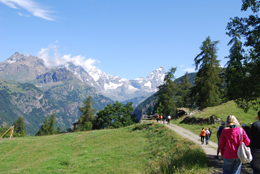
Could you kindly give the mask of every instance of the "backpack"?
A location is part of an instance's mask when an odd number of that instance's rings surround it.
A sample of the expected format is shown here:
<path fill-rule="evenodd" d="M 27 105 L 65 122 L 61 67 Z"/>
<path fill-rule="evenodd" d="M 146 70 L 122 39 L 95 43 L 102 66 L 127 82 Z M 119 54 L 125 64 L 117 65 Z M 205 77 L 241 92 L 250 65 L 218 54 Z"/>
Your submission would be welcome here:
<path fill-rule="evenodd" d="M 218 137 L 220 137 L 223 129 L 225 128 L 222 126 L 220 126 L 218 132 L 217 133 Z"/>

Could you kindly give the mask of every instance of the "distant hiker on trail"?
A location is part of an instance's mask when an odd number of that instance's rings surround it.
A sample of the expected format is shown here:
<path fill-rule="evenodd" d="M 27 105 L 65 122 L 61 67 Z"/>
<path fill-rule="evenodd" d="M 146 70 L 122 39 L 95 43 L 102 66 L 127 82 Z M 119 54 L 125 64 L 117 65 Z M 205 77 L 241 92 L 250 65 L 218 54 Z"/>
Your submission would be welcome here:
<path fill-rule="evenodd" d="M 157 114 L 156 119 L 158 123 L 159 121 L 159 114 Z"/>
<path fill-rule="evenodd" d="M 208 131 L 210 132 L 209 137 L 209 141 L 212 134 L 211 128 L 209 128 Z"/>
<path fill-rule="evenodd" d="M 234 115 L 229 115 L 227 118 L 226 123 L 226 127 L 222 131 L 220 139 L 220 148 L 221 154 L 223 158 L 223 173 L 225 174 L 226 173 L 239 174 L 241 170 L 242 164 L 242 163 L 238 157 L 237 153 L 241 138 L 241 130 L 240 125 L 238 121 Z M 250 140 L 244 130 L 242 128 L 243 137 L 243 141 L 246 146 L 250 145 Z M 259 163 L 256 165 L 259 166 Z"/>
<path fill-rule="evenodd" d="M 169 114 L 168 119 L 168 124 L 170 124 L 171 116 Z"/>
<path fill-rule="evenodd" d="M 201 140 L 201 144 L 204 144 L 204 140 L 206 135 L 206 131 L 204 129 L 204 127 L 203 127 L 200 134 Z"/>
<path fill-rule="evenodd" d="M 260 174 L 260 142 L 260 110 L 257 114 L 258 118 L 259 121 L 255 122 L 251 125 L 251 130 L 249 136 L 249 137 L 251 141 L 250 145 L 251 149 L 251 151 L 253 159 L 251 163 L 251 166 L 253 170 L 253 174 Z"/>
<path fill-rule="evenodd" d="M 160 118 L 162 124 L 163 115 L 161 113 Z"/>
<path fill-rule="evenodd" d="M 206 137 L 205 135 L 206 139 L 206 146 L 209 142 L 209 139 L 210 133 L 208 129 L 205 129 L 206 133 Z"/>
<path fill-rule="evenodd" d="M 166 122 L 166 117 L 167 116 L 163 115 L 163 124 L 167 123 Z"/>
<path fill-rule="evenodd" d="M 156 122 L 157 118 L 157 113 L 155 113 L 154 115 L 154 119 Z"/>
<path fill-rule="evenodd" d="M 218 127 L 217 131 L 218 145 L 217 152 L 217 156 L 215 156 L 215 158 L 219 158 L 219 152 L 220 142 L 220 138 L 222 131 L 225 127 L 225 122 L 223 121 L 222 120 L 221 125 L 222 126 Z"/>

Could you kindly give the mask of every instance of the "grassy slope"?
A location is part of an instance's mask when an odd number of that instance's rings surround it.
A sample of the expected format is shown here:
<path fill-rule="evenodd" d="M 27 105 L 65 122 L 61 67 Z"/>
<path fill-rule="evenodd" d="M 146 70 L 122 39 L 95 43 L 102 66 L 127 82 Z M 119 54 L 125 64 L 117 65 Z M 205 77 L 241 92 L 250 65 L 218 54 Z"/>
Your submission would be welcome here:
<path fill-rule="evenodd" d="M 223 104 L 215 107 L 209 107 L 200 112 L 196 113 L 194 117 L 199 117 L 206 118 L 211 116 L 212 115 L 216 116 L 220 118 L 225 121 L 226 121 L 227 116 L 231 114 L 236 116 L 236 117 L 241 125 L 244 123 L 248 125 L 251 123 L 256 121 L 257 111 L 253 110 L 250 110 L 246 113 L 241 109 L 237 107 L 236 103 L 234 101 L 230 101 L 228 102 Z M 211 128 L 213 133 L 211 134 L 213 134 L 211 138 L 212 141 L 217 142 L 216 134 L 217 130 L 217 128 L 221 125 L 215 124 L 208 125 L 206 124 L 201 125 L 191 124 L 183 124 L 179 123 L 181 122 L 183 118 L 181 118 L 176 120 L 172 120 L 171 122 L 181 126 L 190 130 L 199 135 L 202 127 L 209 128 Z"/>
<path fill-rule="evenodd" d="M 34 137 L 15 138 L 11 140 L 0 140 L 1 147 L 0 150 L 0 173 L 143 173 L 147 172 L 152 173 L 160 171 L 174 170 L 178 173 L 208 173 L 208 169 L 205 159 L 205 155 L 201 149 L 190 141 L 184 140 L 166 127 L 158 124 L 154 124 L 148 129 L 137 130 L 133 131 L 134 126 L 119 129 L 94 131 L 73 133 L 63 134 L 50 136 Z M 197 159 L 199 155 L 201 158 Z"/>

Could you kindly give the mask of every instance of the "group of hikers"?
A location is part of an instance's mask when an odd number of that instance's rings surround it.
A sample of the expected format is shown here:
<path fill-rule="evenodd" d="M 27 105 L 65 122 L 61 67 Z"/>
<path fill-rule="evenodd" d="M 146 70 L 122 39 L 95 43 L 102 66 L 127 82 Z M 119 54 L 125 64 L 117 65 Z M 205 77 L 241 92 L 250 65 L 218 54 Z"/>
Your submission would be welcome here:
<path fill-rule="evenodd" d="M 169 124 L 170 124 L 171 116 L 170 115 L 168 116 L 162 115 L 164 114 L 158 115 L 160 114 L 155 113 L 154 118 L 157 122 L 162 122 L 160 123 L 166 124 L 167 121 L 168 123 Z"/>
<path fill-rule="evenodd" d="M 237 119 L 234 115 L 229 115 L 226 120 L 221 122 L 221 126 L 218 128 L 217 132 L 218 144 L 217 155 L 215 158 L 219 159 L 223 159 L 223 174 L 236 174 L 240 173 L 242 167 L 242 163 L 238 157 L 237 153 L 239 145 L 241 144 L 241 137 L 245 145 L 251 147 L 251 152 L 253 159 L 251 162 L 251 166 L 253 170 L 253 174 L 260 174 L 260 110 L 257 114 L 259 121 L 255 122 L 251 124 L 251 128 L 245 124 L 241 125 L 242 127 L 241 129 L 240 125 Z M 200 136 L 201 136 L 201 143 L 204 144 L 204 138 L 206 138 L 206 144 L 208 144 L 212 133 L 210 129 L 206 129 L 202 128 Z M 219 152 L 221 153 L 221 157 L 219 157 Z"/>
<path fill-rule="evenodd" d="M 204 126 L 201 131 L 200 138 L 201 136 L 201 144 L 204 144 L 204 139 L 206 139 L 206 145 L 209 144 L 209 141 L 212 133 L 211 128 L 207 129 L 208 128 L 204 129 Z"/>

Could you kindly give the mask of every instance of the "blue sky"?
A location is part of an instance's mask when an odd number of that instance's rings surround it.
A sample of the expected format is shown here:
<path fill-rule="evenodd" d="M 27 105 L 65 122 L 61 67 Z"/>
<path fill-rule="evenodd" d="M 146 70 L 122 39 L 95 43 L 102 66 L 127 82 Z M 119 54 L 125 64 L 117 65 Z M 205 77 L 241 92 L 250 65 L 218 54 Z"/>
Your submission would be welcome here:
<path fill-rule="evenodd" d="M 15 0 L 0 0 L 0 62 L 4 61 L 17 51 L 24 54 L 29 54 L 35 56 L 39 56 L 56 62 L 59 58 L 63 61 L 73 61 L 84 64 L 87 67 L 95 66 L 106 73 L 129 79 L 134 79 L 140 77 L 145 77 L 152 71 L 162 66 L 167 71 L 172 67 L 177 67 L 176 78 L 184 75 L 186 71 L 191 72 L 194 67 L 194 59 L 200 52 L 200 46 L 207 36 L 210 36 L 212 40 L 219 40 L 218 49 L 218 58 L 222 67 L 228 61 L 224 57 L 228 55 L 229 48 L 227 45 L 230 39 L 226 34 L 225 28 L 231 17 L 240 16 L 238 17 L 247 16 L 249 12 L 240 12 L 242 0 L 124 0 Z"/>

